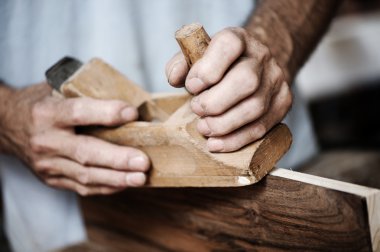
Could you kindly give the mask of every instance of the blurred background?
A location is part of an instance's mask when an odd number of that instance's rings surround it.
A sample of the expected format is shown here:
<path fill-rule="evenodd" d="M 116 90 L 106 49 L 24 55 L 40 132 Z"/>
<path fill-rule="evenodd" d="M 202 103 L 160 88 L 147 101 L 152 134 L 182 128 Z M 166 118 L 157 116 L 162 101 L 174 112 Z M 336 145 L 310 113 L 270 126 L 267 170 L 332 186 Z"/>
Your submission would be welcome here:
<path fill-rule="evenodd" d="M 316 157 L 300 167 L 301 171 L 318 175 L 374 187 L 380 188 L 380 49 L 380 0 L 350 0 L 345 1 L 337 17 L 327 33 L 297 77 L 297 84 L 303 97 L 308 104 L 321 153 Z"/>
<path fill-rule="evenodd" d="M 302 97 L 308 105 L 320 150 L 320 154 L 298 167 L 299 171 L 316 175 L 373 187 L 380 188 L 380 52 L 380 0 L 345 0 L 343 5 L 329 30 L 299 74 L 296 81 Z M 7 242 L 0 230 L 0 251 L 8 251 Z M 92 251 L 97 251 L 94 247 Z"/>

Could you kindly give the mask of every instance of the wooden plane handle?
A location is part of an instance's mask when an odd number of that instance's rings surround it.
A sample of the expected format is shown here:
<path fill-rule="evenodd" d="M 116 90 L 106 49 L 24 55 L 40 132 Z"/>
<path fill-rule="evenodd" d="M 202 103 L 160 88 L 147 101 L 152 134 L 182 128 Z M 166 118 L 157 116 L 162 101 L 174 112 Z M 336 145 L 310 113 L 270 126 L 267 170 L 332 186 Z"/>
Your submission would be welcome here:
<path fill-rule="evenodd" d="M 204 53 L 208 46 L 211 39 L 204 29 L 202 25 L 198 23 L 192 23 L 184 26 L 175 33 L 175 37 L 180 46 L 181 49 L 189 66 L 190 67 L 203 56 Z"/>
<path fill-rule="evenodd" d="M 140 120 L 145 121 L 155 121 L 164 122 L 171 116 L 155 103 L 150 94 L 109 65 L 100 59 L 94 58 L 84 65 L 79 61 L 73 58 L 65 57 L 59 61 L 46 72 L 46 76 L 49 84 L 62 94 L 65 98 L 76 97 L 89 97 L 99 99 L 116 99 L 124 101 L 138 108 Z"/>

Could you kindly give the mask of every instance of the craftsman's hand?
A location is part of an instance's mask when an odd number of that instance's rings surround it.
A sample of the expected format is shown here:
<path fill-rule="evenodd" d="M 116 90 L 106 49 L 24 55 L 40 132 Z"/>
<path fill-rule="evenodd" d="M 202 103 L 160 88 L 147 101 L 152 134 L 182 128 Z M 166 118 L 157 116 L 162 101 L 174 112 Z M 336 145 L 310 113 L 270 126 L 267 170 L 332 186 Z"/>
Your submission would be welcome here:
<path fill-rule="evenodd" d="M 146 180 L 145 173 L 150 165 L 149 159 L 142 151 L 128 147 L 115 145 L 93 137 L 75 133 L 74 126 L 93 125 L 116 126 L 136 119 L 138 115 L 136 109 L 129 106 L 123 102 L 114 100 L 99 100 L 88 98 L 76 98 L 64 99 L 51 96 L 51 90 L 46 83 L 15 91 L 10 99 L 12 105 L 5 119 L 10 126 L 8 132 L 8 137 L 13 143 L 13 154 L 18 156 L 33 169 L 36 174 L 46 183 L 51 186 L 75 191 L 81 195 L 108 194 L 116 192 L 128 187 L 142 186 Z"/>
<path fill-rule="evenodd" d="M 187 90 L 195 95 L 191 102 L 192 111 L 201 117 L 197 126 L 199 132 L 209 138 L 207 144 L 210 151 L 217 152 L 227 152 L 236 150 L 264 136 L 264 134 L 283 119 L 290 108 L 292 101 L 292 97 L 289 86 L 285 79 L 284 73 L 272 56 L 268 47 L 261 43 L 251 35 L 244 28 L 227 28 L 216 34 L 212 39 L 203 57 L 189 69 L 182 54 L 178 53 L 167 63 L 166 72 L 170 84 L 176 87 L 186 86 Z"/>

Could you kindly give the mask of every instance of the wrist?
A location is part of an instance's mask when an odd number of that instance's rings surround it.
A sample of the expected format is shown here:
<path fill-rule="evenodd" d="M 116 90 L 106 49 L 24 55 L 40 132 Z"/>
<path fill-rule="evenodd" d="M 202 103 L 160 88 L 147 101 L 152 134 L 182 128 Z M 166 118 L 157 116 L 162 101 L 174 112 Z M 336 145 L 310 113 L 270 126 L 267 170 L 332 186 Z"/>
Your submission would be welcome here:
<path fill-rule="evenodd" d="M 29 158 L 28 153 L 30 148 L 29 144 L 30 132 L 30 127 L 32 123 L 31 111 L 35 103 L 47 96 L 51 93 L 51 89 L 48 84 L 44 83 L 43 84 L 33 85 L 20 89 L 13 89 L 4 85 L 0 85 L 0 100 L 3 104 L 0 108 L 0 152 L 10 154 L 16 156 L 25 162 L 28 162 Z"/>
<path fill-rule="evenodd" d="M 9 129 L 9 114 L 11 110 L 12 106 L 12 98 L 15 92 L 15 90 L 5 84 L 4 82 L 0 81 L 0 153 L 10 153 L 11 140 L 8 133 Z"/>
<path fill-rule="evenodd" d="M 247 31 L 252 37 L 260 42 L 268 48 L 275 59 L 284 72 L 285 78 L 289 84 L 292 80 L 291 61 L 292 55 L 294 51 L 295 42 L 292 37 L 290 32 L 281 21 L 275 12 L 271 10 L 267 10 L 265 14 L 265 18 L 263 18 L 259 15 L 253 15 L 251 19 L 245 27 L 244 27 Z"/>

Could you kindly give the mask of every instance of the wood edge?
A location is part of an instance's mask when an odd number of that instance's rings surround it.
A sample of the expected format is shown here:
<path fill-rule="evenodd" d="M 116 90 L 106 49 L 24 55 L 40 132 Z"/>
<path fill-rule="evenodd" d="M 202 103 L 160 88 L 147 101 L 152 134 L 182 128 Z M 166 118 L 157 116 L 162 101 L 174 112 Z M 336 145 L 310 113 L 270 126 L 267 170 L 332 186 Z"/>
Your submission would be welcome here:
<path fill-rule="evenodd" d="M 66 80 L 61 86 L 60 91 L 63 97 L 66 98 L 70 98 L 81 97 L 85 96 L 82 92 L 78 90 L 76 86 L 74 85 L 70 79 Z"/>
<path fill-rule="evenodd" d="M 371 195 L 380 193 L 380 190 L 350 183 L 336 180 L 330 179 L 308 174 L 297 172 L 282 168 L 274 168 L 269 174 L 273 176 L 285 178 L 296 181 L 318 186 L 330 189 L 348 193 L 363 197 L 367 197 Z"/>
<path fill-rule="evenodd" d="M 221 187 L 225 188 L 230 187 L 238 187 L 247 186 L 259 182 L 252 176 L 178 176 L 164 177 L 159 176 L 153 178 L 155 179 L 145 186 L 147 188 L 168 188 L 172 187 L 193 188 L 210 188 Z"/>
<path fill-rule="evenodd" d="M 141 97 L 141 101 L 137 104 L 133 104 L 137 107 L 140 106 L 143 102 L 150 101 L 151 99 L 151 94 L 145 90 L 139 85 L 129 78 L 123 73 L 116 68 L 115 68 L 107 62 L 104 60 L 98 57 L 94 57 L 90 59 L 85 63 L 64 82 L 65 83 L 71 83 L 78 78 L 78 76 L 83 74 L 83 72 L 89 70 L 89 68 L 93 67 L 101 67 L 101 66 L 105 68 L 110 72 L 114 74 L 120 78 L 123 78 L 126 83 L 128 83 L 129 87 L 133 89 L 135 93 L 136 93 Z M 81 96 L 89 96 L 87 95 L 81 94 L 83 95 Z M 129 103 L 130 101 L 125 100 Z"/>
<path fill-rule="evenodd" d="M 185 25 L 184 25 L 179 29 L 175 32 L 175 38 L 180 39 L 186 38 L 190 36 L 196 32 L 203 28 L 203 25 L 199 23 L 193 23 Z"/>
<path fill-rule="evenodd" d="M 289 179 L 291 180 L 309 184 L 326 188 L 363 197 L 365 199 L 366 203 L 368 218 L 368 223 L 370 231 L 372 246 L 373 251 L 380 251 L 380 190 L 373 188 L 363 186 L 345 182 L 321 177 L 302 173 L 289 170 L 281 168 L 276 168 L 269 173 L 269 174 L 273 176 Z"/>
<path fill-rule="evenodd" d="M 150 95 L 153 103 L 162 110 L 166 112 L 168 116 L 169 117 L 190 99 L 190 94 L 186 93 L 155 93 Z"/>
<path fill-rule="evenodd" d="M 93 58 L 88 61 L 88 62 L 84 64 L 76 71 L 66 80 L 63 82 L 60 88 L 60 93 L 66 98 L 82 97 L 85 96 L 82 92 L 78 90 L 79 89 L 75 86 L 73 81 L 84 71 L 88 68 L 89 63 L 92 63 L 93 61 L 98 62 L 96 61 L 101 62 L 107 64 L 107 63 L 103 61 L 99 58 Z"/>
<path fill-rule="evenodd" d="M 372 250 L 375 251 L 380 251 L 380 190 L 377 191 L 366 197 L 367 208 L 368 214 L 368 219 L 370 230 L 372 246 Z"/>
<path fill-rule="evenodd" d="M 270 130 L 261 140 L 261 141 L 253 155 L 249 166 L 250 172 L 256 179 L 258 182 L 273 169 L 275 165 L 283 156 L 289 149 L 291 145 L 292 141 L 292 135 L 289 129 L 286 124 L 280 123 Z M 265 157 L 265 160 L 261 160 L 261 157 Z"/>
<path fill-rule="evenodd" d="M 173 98 L 184 98 L 188 97 L 188 98 L 192 97 L 189 93 L 183 92 L 178 93 L 170 92 L 161 92 L 157 93 L 151 93 L 151 97 L 153 101 L 157 100 Z"/>

